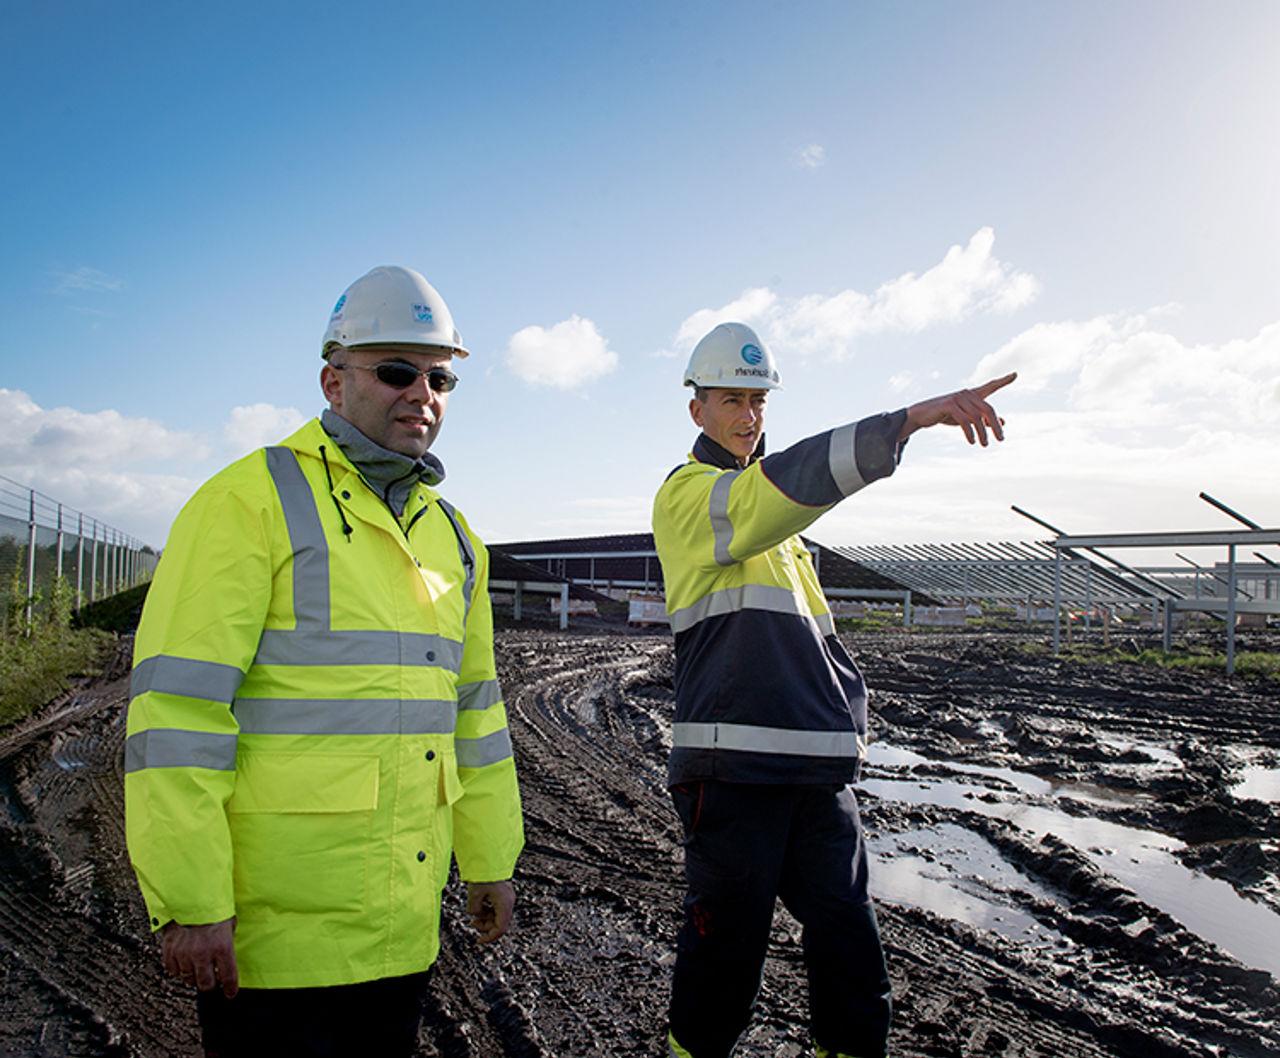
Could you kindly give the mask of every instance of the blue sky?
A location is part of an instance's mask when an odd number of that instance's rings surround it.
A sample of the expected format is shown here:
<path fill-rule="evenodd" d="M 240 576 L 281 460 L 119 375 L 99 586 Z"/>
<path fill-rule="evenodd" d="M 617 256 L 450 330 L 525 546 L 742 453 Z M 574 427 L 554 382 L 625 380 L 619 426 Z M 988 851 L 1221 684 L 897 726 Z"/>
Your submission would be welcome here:
<path fill-rule="evenodd" d="M 415 266 L 441 291 L 472 351 L 436 450 L 450 471 L 444 490 L 490 540 L 647 529 L 651 493 L 693 440 L 679 375 L 695 334 L 732 315 L 756 326 L 779 359 L 786 387 L 770 404 L 772 446 L 1016 367 L 1023 376 L 1000 400 L 1010 439 L 999 451 L 971 452 L 954 430 L 915 437 L 899 474 L 823 516 L 813 534 L 828 544 L 1030 537 L 1036 530 L 1007 509 L 1015 502 L 1075 532 L 1203 528 L 1230 524 L 1195 498 L 1204 488 L 1268 525 L 1280 523 L 1274 468 L 1280 460 L 1280 8 L 1275 3 L 867 4 L 228 4 L 208 6 L 52 2 L 7 4 L 3 170 L 5 336 L 0 342 L 0 471 L 159 545 L 180 503 L 219 466 L 319 410 L 318 347 L 331 305 L 350 281 L 379 263 Z"/>

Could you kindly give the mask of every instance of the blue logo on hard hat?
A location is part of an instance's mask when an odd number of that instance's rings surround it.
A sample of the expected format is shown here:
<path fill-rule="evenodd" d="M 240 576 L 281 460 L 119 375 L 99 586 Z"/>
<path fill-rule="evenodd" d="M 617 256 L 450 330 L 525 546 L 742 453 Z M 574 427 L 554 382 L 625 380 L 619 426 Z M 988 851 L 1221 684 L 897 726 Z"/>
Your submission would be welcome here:
<path fill-rule="evenodd" d="M 414 304 L 412 307 L 417 321 L 423 323 L 431 323 L 433 319 L 431 308 L 423 304 Z"/>
<path fill-rule="evenodd" d="M 741 349 L 741 355 L 744 361 L 752 366 L 760 364 L 764 358 L 764 352 L 757 346 L 748 342 Z"/>
<path fill-rule="evenodd" d="M 331 318 L 337 318 L 341 312 L 346 302 L 346 294 L 344 293 L 337 301 L 331 313 Z"/>

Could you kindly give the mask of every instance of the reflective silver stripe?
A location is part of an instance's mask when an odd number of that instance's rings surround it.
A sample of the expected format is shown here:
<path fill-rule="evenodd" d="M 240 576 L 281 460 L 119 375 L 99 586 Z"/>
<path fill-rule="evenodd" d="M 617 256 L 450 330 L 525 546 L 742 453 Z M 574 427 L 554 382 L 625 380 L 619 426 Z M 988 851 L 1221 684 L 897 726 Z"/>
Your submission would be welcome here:
<path fill-rule="evenodd" d="M 125 772 L 129 773 L 151 768 L 194 767 L 226 771 L 235 770 L 237 738 L 236 734 L 225 734 L 179 729 L 149 729 L 130 735 L 125 741 Z"/>
<path fill-rule="evenodd" d="M 240 669 L 232 665 L 165 655 L 156 655 L 144 660 L 134 667 L 130 681 L 130 697 L 134 698 L 149 691 L 179 695 L 211 701 L 228 703 L 232 701 L 244 677 Z"/>
<path fill-rule="evenodd" d="M 464 626 L 470 608 L 476 573 L 476 560 L 472 542 L 462 528 L 457 518 L 455 507 L 440 498 L 439 504 L 451 523 L 459 545 L 460 558 L 465 572 L 465 578 L 463 587 L 464 609 Z"/>
<path fill-rule="evenodd" d="M 235 701 L 234 712 L 243 734 L 294 734 L 339 735 L 451 733 L 455 728 L 456 703 L 450 700 L 305 699 L 245 699 Z"/>
<path fill-rule="evenodd" d="M 862 488 L 867 484 L 858 469 L 856 458 L 856 436 L 857 424 L 853 423 L 835 429 L 830 433 L 829 456 L 829 466 L 831 475 L 838 489 L 846 497 Z"/>
<path fill-rule="evenodd" d="M 834 618 L 831 613 L 814 615 L 814 619 L 820 632 L 824 637 L 830 635 L 836 634 L 836 628 Z"/>
<path fill-rule="evenodd" d="M 468 739 L 454 738 L 458 767 L 483 767 L 511 757 L 513 753 L 509 732 L 506 727 L 476 739 Z"/>
<path fill-rule="evenodd" d="M 254 662 L 261 665 L 380 665 L 439 666 L 455 673 L 460 669 L 463 647 L 461 642 L 435 635 L 384 630 L 320 631 L 265 629 L 262 634 Z"/>
<path fill-rule="evenodd" d="M 859 757 L 865 755 L 865 742 L 855 731 L 810 731 L 725 723 L 674 723 L 673 728 L 673 744 L 674 748 L 713 749 L 821 757 Z"/>
<path fill-rule="evenodd" d="M 798 596 L 789 589 L 764 585 L 745 585 L 740 587 L 725 589 L 708 594 L 697 602 L 670 615 L 670 622 L 673 633 L 680 633 L 707 618 L 748 609 L 759 610 L 803 616 L 808 616 Z"/>
<path fill-rule="evenodd" d="M 293 551 L 292 577 L 294 614 L 298 629 L 320 630 L 329 628 L 330 595 L 328 547 L 317 509 L 313 492 L 293 452 L 284 447 L 270 447 L 265 450 L 267 466 L 279 496 Z"/>
<path fill-rule="evenodd" d="M 714 553 L 716 562 L 723 566 L 731 565 L 735 562 L 729 550 L 733 535 L 733 526 L 728 515 L 728 508 L 732 484 L 741 471 L 733 471 L 722 474 L 713 485 L 710 495 L 709 512 L 714 535 Z"/>
<path fill-rule="evenodd" d="M 492 679 L 479 682 L 460 685 L 458 689 L 458 710 L 483 710 L 503 700 L 501 688 L 498 679 Z"/>

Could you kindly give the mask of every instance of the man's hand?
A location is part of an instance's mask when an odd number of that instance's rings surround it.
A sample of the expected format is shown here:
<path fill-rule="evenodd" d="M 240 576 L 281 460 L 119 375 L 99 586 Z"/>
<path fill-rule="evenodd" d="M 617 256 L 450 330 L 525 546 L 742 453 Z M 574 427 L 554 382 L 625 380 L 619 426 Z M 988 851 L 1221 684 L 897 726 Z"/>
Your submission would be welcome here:
<path fill-rule="evenodd" d="M 161 931 L 162 963 L 169 974 L 189 984 L 193 984 L 201 991 L 209 991 L 221 984 L 225 997 L 232 998 L 238 991 L 238 974 L 233 943 L 235 919 L 231 918 L 218 923 L 186 926 L 171 921 Z"/>
<path fill-rule="evenodd" d="M 511 924 L 515 899 L 515 890 L 511 880 L 486 883 L 467 883 L 467 911 L 480 943 L 485 944 L 495 941 L 507 932 Z"/>
<path fill-rule="evenodd" d="M 1014 381 L 1018 375 L 1014 372 L 993 380 L 973 389 L 966 389 L 911 405 L 907 410 L 907 417 L 899 436 L 901 442 L 917 430 L 941 424 L 961 427 L 968 442 L 972 444 L 977 440 L 983 447 L 988 445 L 987 428 L 991 430 L 997 440 L 1003 441 L 1003 421 L 986 400 L 991 394 Z"/>

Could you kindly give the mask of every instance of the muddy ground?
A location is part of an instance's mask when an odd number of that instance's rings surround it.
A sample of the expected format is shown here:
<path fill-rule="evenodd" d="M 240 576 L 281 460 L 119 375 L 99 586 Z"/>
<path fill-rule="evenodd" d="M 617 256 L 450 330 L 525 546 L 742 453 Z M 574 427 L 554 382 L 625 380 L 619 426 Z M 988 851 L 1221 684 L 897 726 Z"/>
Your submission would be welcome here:
<path fill-rule="evenodd" d="M 874 753 L 859 789 L 896 1003 L 892 1053 L 907 1056 L 1277 1055 L 1280 1044 L 1280 806 L 1232 793 L 1241 776 L 1271 777 L 1280 765 L 1280 686 L 1270 683 L 1063 662 L 1027 651 L 1027 640 L 1009 636 L 877 634 L 847 638 L 873 690 Z M 670 640 L 664 635 L 505 630 L 497 644 L 525 800 L 528 846 L 520 864 L 518 926 L 500 945 L 480 950 L 462 930 L 459 886 L 446 899 L 441 956 L 426 1008 L 420 1054 L 445 1058 L 659 1055 L 681 887 L 679 833 L 662 784 L 672 705 Z M 0 1056 L 197 1055 L 191 994 L 162 975 L 123 849 L 121 756 L 127 681 L 122 651 L 111 672 L 0 737 Z M 802 961 L 797 923 L 779 911 L 755 1021 L 737 1054 L 753 1058 L 807 1055 Z"/>

